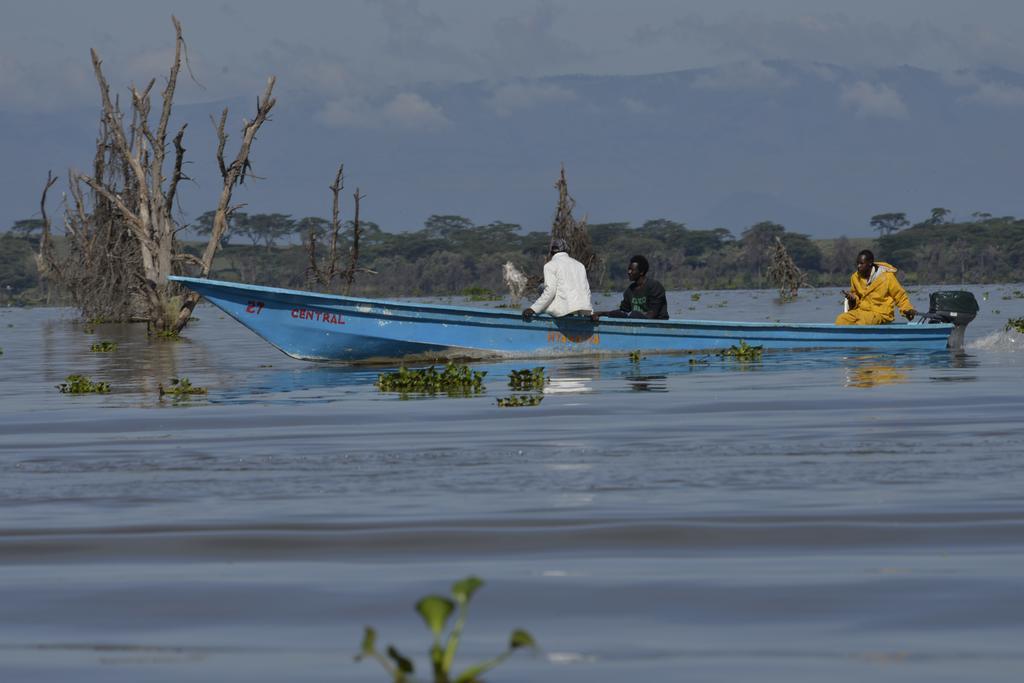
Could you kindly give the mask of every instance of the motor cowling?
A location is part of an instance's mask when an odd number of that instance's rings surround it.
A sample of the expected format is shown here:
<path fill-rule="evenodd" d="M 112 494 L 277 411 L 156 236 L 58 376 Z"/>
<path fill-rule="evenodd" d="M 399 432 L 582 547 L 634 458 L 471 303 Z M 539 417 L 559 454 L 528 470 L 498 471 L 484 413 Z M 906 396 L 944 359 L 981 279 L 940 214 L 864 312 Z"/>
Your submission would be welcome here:
<path fill-rule="evenodd" d="M 930 305 L 929 310 L 925 317 L 931 322 L 946 322 L 955 325 L 947 344 L 947 348 L 958 350 L 963 350 L 966 327 L 969 323 L 974 320 L 979 310 L 979 304 L 972 292 L 961 290 L 945 290 L 931 293 L 929 301 Z"/>

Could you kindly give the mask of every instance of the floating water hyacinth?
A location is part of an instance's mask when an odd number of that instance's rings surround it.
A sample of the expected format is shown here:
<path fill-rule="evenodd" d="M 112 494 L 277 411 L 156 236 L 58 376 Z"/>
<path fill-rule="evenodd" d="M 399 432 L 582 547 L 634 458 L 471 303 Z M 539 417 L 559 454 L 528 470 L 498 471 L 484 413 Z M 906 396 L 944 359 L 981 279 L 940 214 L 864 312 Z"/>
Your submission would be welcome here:
<path fill-rule="evenodd" d="M 1005 328 L 1006 331 L 1015 331 L 1019 333 L 1024 334 L 1024 317 L 1019 318 L 1012 318 L 1007 321 Z"/>
<path fill-rule="evenodd" d="M 481 579 L 471 576 L 453 584 L 451 591 L 452 599 L 439 595 L 429 595 L 416 602 L 416 610 L 431 631 L 432 643 L 428 652 L 434 683 L 482 683 L 482 676 L 508 658 L 514 651 L 524 648 L 537 648 L 534 639 L 526 630 L 518 629 L 512 631 L 505 651 L 491 659 L 469 667 L 457 675 L 453 673 L 455 656 L 465 627 L 468 605 L 473 595 L 484 583 Z M 360 652 L 355 657 L 356 662 L 368 658 L 378 661 L 394 683 L 412 683 L 416 664 L 390 644 L 385 651 L 386 656 L 377 649 L 375 629 L 366 626 Z M 445 631 L 449 618 L 456 612 L 456 620 L 446 635 Z"/>
<path fill-rule="evenodd" d="M 117 350 L 117 345 L 115 342 L 107 341 L 102 341 L 91 345 L 90 350 L 93 352 L 113 352 Z"/>
<path fill-rule="evenodd" d="M 536 406 L 540 404 L 544 398 L 543 395 L 519 395 L 503 398 L 497 398 L 497 405 L 500 407 L 519 407 Z"/>
<path fill-rule="evenodd" d="M 159 394 L 161 398 L 166 395 L 178 398 L 183 398 L 195 395 L 203 395 L 207 394 L 207 388 L 193 386 L 186 376 L 181 378 L 173 378 L 169 381 L 171 385 L 168 389 L 159 384 Z"/>
<path fill-rule="evenodd" d="M 548 380 L 545 375 L 543 365 L 532 369 L 512 370 L 509 375 L 509 387 L 515 390 L 525 391 L 534 390 L 542 390 L 545 384 Z"/>
<path fill-rule="evenodd" d="M 487 373 L 486 371 L 473 371 L 468 366 L 450 363 L 439 373 L 434 366 L 424 369 L 409 369 L 402 367 L 396 372 L 379 374 L 376 385 L 381 391 L 389 391 L 403 393 L 449 393 L 474 394 L 484 391 L 483 381 Z"/>
<path fill-rule="evenodd" d="M 106 382 L 94 382 L 86 376 L 77 374 L 72 374 L 67 377 L 66 382 L 56 386 L 61 393 L 72 394 L 105 393 L 110 393 L 110 385 Z"/>
<path fill-rule="evenodd" d="M 640 351 L 632 351 L 629 355 L 630 361 L 634 363 L 639 363 L 642 357 Z"/>
<path fill-rule="evenodd" d="M 763 346 L 752 346 L 748 344 L 743 340 L 740 340 L 738 346 L 735 345 L 723 350 L 719 351 L 717 355 L 724 357 L 728 357 L 743 361 L 760 360 L 763 353 Z"/>

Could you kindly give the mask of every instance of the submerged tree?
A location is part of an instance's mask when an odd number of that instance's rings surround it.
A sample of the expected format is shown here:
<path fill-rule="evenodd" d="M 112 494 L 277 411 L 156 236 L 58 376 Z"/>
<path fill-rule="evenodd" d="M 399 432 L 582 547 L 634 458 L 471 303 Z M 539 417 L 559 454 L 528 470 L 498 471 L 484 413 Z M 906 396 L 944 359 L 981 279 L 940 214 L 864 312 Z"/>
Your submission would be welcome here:
<path fill-rule="evenodd" d="M 587 219 L 576 220 L 572 215 L 576 204 L 574 199 L 569 193 L 563 165 L 555 185 L 558 192 L 558 201 L 551 231 L 551 242 L 560 238 L 565 240 L 569 247 L 569 255 L 583 264 L 586 268 L 589 279 L 597 286 L 603 285 L 604 273 L 603 262 L 593 247 L 587 227 Z"/>
<path fill-rule="evenodd" d="M 780 298 L 784 303 L 796 299 L 800 287 L 808 285 L 807 276 L 796 264 L 788 252 L 783 242 L 779 237 L 775 235 L 769 253 L 770 262 L 766 272 L 768 280 L 779 289 Z"/>
<path fill-rule="evenodd" d="M 170 275 L 183 272 L 187 262 L 197 267 L 198 275 L 207 277 L 232 213 L 239 207 L 231 204 L 233 188 L 252 176 L 249 151 L 257 133 L 276 102 L 272 96 L 275 79 L 270 77 L 253 118 L 243 122 L 242 137 L 236 157 L 228 164 L 225 160 L 227 108 L 215 124 L 218 140 L 216 155 L 223 183 L 208 242 L 201 258 L 185 253 L 176 238 L 179 227 L 172 215 L 179 182 L 187 178 L 183 171 L 185 150 L 183 140 L 187 124 L 182 125 L 172 139 L 174 160 L 168 159 L 170 118 L 185 45 L 179 20 L 172 16 L 175 33 L 175 51 L 155 121 L 151 120 L 153 79 L 141 90 L 130 86 L 130 121 L 126 122 L 117 97 L 112 97 L 97 51 L 91 50 L 92 62 L 101 97 L 100 131 L 92 174 L 69 173 L 70 202 L 65 204 L 65 225 L 69 243 L 68 256 L 60 260 L 55 252 L 46 220 L 40 247 L 41 261 L 47 263 L 42 274 L 70 293 L 74 302 L 85 317 L 101 316 L 116 320 L 146 320 L 154 333 L 177 334 L 187 323 L 200 296 L 192 292 L 179 297 L 179 289 L 167 280 Z"/>
<path fill-rule="evenodd" d="M 350 229 L 349 264 L 342 270 L 339 263 L 341 244 L 340 195 L 344 185 L 344 164 L 341 164 L 330 188 L 332 195 L 332 218 L 329 225 L 325 226 L 326 222 L 315 219 L 304 219 L 308 228 L 304 241 L 309 257 L 309 265 L 306 271 L 307 285 L 317 285 L 328 290 L 336 279 L 343 284 L 343 293 L 349 294 L 357 273 L 377 274 L 373 270 L 359 266 L 360 250 L 360 243 L 363 231 L 360 216 L 361 200 L 366 197 L 357 189 L 353 195 L 354 203 L 354 219 L 347 224 Z M 322 258 L 317 252 L 318 240 L 326 239 L 329 235 L 329 245 L 326 253 Z"/>

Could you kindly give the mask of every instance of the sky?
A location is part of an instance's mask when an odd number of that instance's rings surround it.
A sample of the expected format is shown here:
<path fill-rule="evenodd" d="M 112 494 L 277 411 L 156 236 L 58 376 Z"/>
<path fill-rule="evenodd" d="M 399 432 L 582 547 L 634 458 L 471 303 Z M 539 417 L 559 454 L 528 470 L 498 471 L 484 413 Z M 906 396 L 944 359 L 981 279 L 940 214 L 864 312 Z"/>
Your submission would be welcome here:
<path fill-rule="evenodd" d="M 907 139 L 898 126 L 923 126 L 927 103 L 908 110 L 909 83 L 873 81 L 869 70 L 907 65 L 938 73 L 951 84 L 966 82 L 963 70 L 1000 67 L 1024 74 L 1024 1 L 1008 0 L 531 0 L 517 2 L 485 0 L 133 1 L 0 0 L 0 116 L 22 128 L 0 131 L 0 155 L 26 161 L 0 168 L 0 227 L 37 212 L 39 188 L 47 170 L 86 165 L 91 156 L 98 98 L 88 50 L 97 49 L 112 88 L 118 92 L 166 73 L 173 50 L 172 13 L 181 20 L 187 45 L 188 76 L 180 79 L 175 104 L 217 109 L 230 100 L 234 117 L 248 115 L 269 74 L 277 77 L 278 118 L 263 131 L 255 153 L 272 177 L 246 199 L 253 211 L 313 214 L 340 158 L 374 191 L 381 224 L 414 227 L 432 212 L 469 212 L 482 222 L 499 219 L 540 227 L 550 212 L 549 182 L 560 162 L 570 162 L 577 198 L 600 220 L 644 220 L 646 210 L 684 220 L 718 221 L 737 192 L 755 204 L 763 198 L 829 217 L 860 216 L 877 204 L 920 211 L 954 198 L 966 207 L 1018 212 L 1016 195 L 1004 191 L 1018 148 L 982 138 L 966 154 L 980 153 L 933 184 L 913 164 L 911 149 L 891 145 L 882 164 L 868 154 L 843 176 L 825 176 L 814 193 L 804 192 L 806 166 L 823 162 L 796 143 L 781 149 L 781 135 L 766 127 L 761 145 L 766 167 L 778 158 L 777 170 L 743 178 L 744 149 L 735 150 L 717 185 L 706 177 L 685 196 L 638 176 L 622 178 L 613 162 L 595 158 L 595 143 L 611 154 L 615 140 L 602 138 L 600 116 L 591 112 L 591 135 L 573 148 L 571 126 L 545 150 L 528 145 L 563 123 L 539 115 L 581 105 L 574 90 L 536 78 L 568 75 L 633 76 L 716 67 L 692 80 L 691 94 L 719 104 L 725 124 L 736 113 L 728 92 L 770 90 L 793 95 L 792 78 L 780 76 L 771 60 L 862 69 L 839 85 L 839 111 L 854 117 L 839 132 L 861 140 Z M 998 118 L 1000 135 L 1024 103 L 1024 82 L 977 81 L 969 94 L 953 94 L 946 123 L 936 135 L 960 135 Z M 460 149 L 461 174 L 415 157 L 434 159 L 451 147 L 488 146 L 478 117 L 475 131 L 457 127 L 460 83 L 476 83 L 492 127 L 509 121 L 509 140 L 524 138 L 524 145 L 498 148 L 477 170 L 477 149 Z M 182 194 L 189 220 L 207 206 L 216 187 L 205 109 L 185 139 L 195 183 Z M 639 126 L 656 111 L 644 102 L 626 97 L 616 130 Z M 984 115 L 957 129 L 956 119 L 971 101 L 988 103 Z M 629 194 L 647 193 L 632 203 L 612 199 L 606 188 L 633 182 Z M 902 186 L 895 160 L 915 174 L 916 189 Z M 632 151 L 647 143 L 656 157 L 660 141 L 638 137 Z M 333 146 L 318 158 L 310 146 Z M 821 65 L 821 79 L 834 79 L 829 67 Z"/>
<path fill-rule="evenodd" d="M 88 59 L 89 48 L 96 48 L 108 66 L 112 87 L 140 82 L 165 71 L 172 44 L 169 14 L 176 14 L 183 22 L 194 79 L 178 92 L 182 102 L 246 95 L 259 91 L 267 75 L 277 75 L 282 92 L 303 91 L 332 99 L 338 110 L 357 108 L 377 91 L 413 83 L 514 79 L 566 74 L 637 74 L 679 70 L 747 60 L 789 59 L 849 65 L 910 65 L 945 72 L 982 65 L 1024 70 L 1024 3 L 1014 0 L 704 0 L 530 0 L 523 2 L 473 0 L 211 1 L 195 2 L 5 0 L 0 34 L 0 107 L 25 111 L 46 111 L 95 101 L 95 88 Z"/>

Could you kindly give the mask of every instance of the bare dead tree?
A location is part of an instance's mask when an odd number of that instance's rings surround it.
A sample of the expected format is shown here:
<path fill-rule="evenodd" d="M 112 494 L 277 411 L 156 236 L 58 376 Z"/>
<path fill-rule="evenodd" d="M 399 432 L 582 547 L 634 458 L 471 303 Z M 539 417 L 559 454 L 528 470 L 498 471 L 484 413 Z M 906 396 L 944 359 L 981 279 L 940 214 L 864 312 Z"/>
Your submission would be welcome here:
<path fill-rule="evenodd" d="M 359 266 L 361 229 L 360 216 L 361 200 L 366 197 L 357 188 L 354 194 L 354 218 L 351 224 L 352 232 L 348 266 L 343 270 L 339 270 L 339 235 L 341 231 L 340 208 L 340 193 L 344 186 L 344 164 L 341 164 L 337 173 L 334 182 L 329 188 L 332 193 L 332 217 L 330 231 L 331 237 L 329 249 L 326 256 L 326 263 L 321 264 L 316 252 L 316 230 L 311 226 L 307 246 L 310 258 L 310 264 L 307 268 L 307 282 L 314 282 L 324 288 L 330 288 L 335 278 L 344 283 L 343 293 L 349 294 L 357 273 L 377 274 L 373 270 Z"/>
<path fill-rule="evenodd" d="M 558 192 L 558 202 L 551 230 L 551 241 L 560 238 L 565 240 L 569 248 L 569 255 L 586 266 L 589 279 L 598 286 L 603 283 L 604 277 L 603 263 L 593 247 L 586 226 L 586 217 L 580 220 L 574 219 L 573 214 L 576 202 L 569 193 L 563 164 L 555 186 Z"/>
<path fill-rule="evenodd" d="M 224 151 L 228 138 L 225 128 L 229 109 L 223 109 L 219 122 L 215 123 L 218 140 L 216 156 L 223 182 L 221 192 L 214 215 L 212 231 L 202 257 L 198 264 L 200 277 L 208 277 L 214 258 L 220 246 L 222 238 L 228 227 L 230 215 L 244 205 L 231 205 L 233 191 L 236 186 L 243 184 L 247 176 L 253 177 L 249 156 L 252 144 L 260 127 L 269 119 L 269 115 L 277 100 L 272 95 L 276 79 L 272 75 L 268 80 L 264 93 L 257 101 L 256 114 L 252 120 L 244 120 L 239 148 L 233 161 L 229 164 L 225 164 Z M 184 296 L 172 330 L 175 334 L 185 327 L 201 296 L 193 291 Z"/>
<path fill-rule="evenodd" d="M 182 251 L 175 237 L 180 228 L 172 216 L 179 183 L 188 177 L 183 173 L 185 123 L 168 142 L 170 119 L 185 46 L 180 22 L 172 16 L 175 33 L 175 51 L 154 121 L 152 95 L 155 78 L 140 90 L 131 85 L 131 119 L 126 122 L 117 98 L 112 96 L 97 51 L 90 52 L 101 99 L 100 133 L 91 174 L 69 173 L 69 198 L 65 199 L 66 258 L 58 259 L 48 234 L 40 253 L 49 279 L 64 288 L 85 317 L 97 316 L 117 320 L 145 319 L 153 332 L 176 334 L 186 325 L 199 298 L 191 292 L 178 300 L 178 290 L 167 278 L 183 271 L 185 264 L 195 265 L 203 277 L 208 275 L 232 210 L 232 189 L 252 173 L 248 154 L 257 131 L 267 119 L 275 101 L 272 96 L 274 77 L 269 79 L 253 120 L 243 121 L 242 138 L 236 158 L 230 164 L 224 163 L 226 108 L 217 127 L 218 139 L 217 159 L 223 182 L 211 236 L 201 259 Z M 173 159 L 167 172 L 168 154 L 173 150 Z"/>
<path fill-rule="evenodd" d="M 41 201 L 41 211 L 44 217 L 37 261 L 42 278 L 46 285 L 48 302 L 54 289 L 60 290 L 86 319 L 131 320 L 143 315 L 144 305 L 136 295 L 135 274 L 140 268 L 141 260 L 138 245 L 126 228 L 118 210 L 104 197 L 91 192 L 87 186 L 80 182 L 74 172 L 69 172 L 68 191 L 64 198 L 64 236 L 59 248 L 53 236 L 52 224 L 46 212 L 47 190 L 57 181 L 50 173 Z M 110 128 L 102 118 L 93 163 L 93 178 L 102 178 L 107 187 L 131 202 L 135 192 L 130 173 L 122 159 L 113 153 Z M 85 192 L 91 193 L 90 201 L 86 201 Z M 117 109 L 116 99 L 112 105 Z"/>
<path fill-rule="evenodd" d="M 342 278 L 345 282 L 344 294 L 349 294 L 356 275 L 359 272 L 373 274 L 377 273 L 371 269 L 360 267 L 358 264 L 360 254 L 359 250 L 359 246 L 361 234 L 360 211 L 361 200 L 366 197 L 357 188 L 353 196 L 354 200 L 354 218 L 352 224 L 352 243 L 349 250 L 349 264 L 342 274 Z"/>
<path fill-rule="evenodd" d="M 42 226 L 38 251 L 35 255 L 37 270 L 43 282 L 49 282 L 52 278 L 54 273 L 59 270 L 51 237 L 51 225 L 46 208 L 48 192 L 58 180 L 49 170 L 40 201 L 40 210 Z M 47 288 L 46 299 L 50 304 L 50 297 L 49 288 Z"/>
<path fill-rule="evenodd" d="M 800 287 L 808 285 L 808 278 L 795 263 L 779 237 L 775 236 L 769 251 L 769 265 L 766 273 L 768 280 L 778 287 L 780 298 L 783 302 L 789 302 L 797 298 Z"/>
<path fill-rule="evenodd" d="M 307 283 L 315 283 L 325 288 L 329 288 L 334 279 L 338 276 L 338 239 L 341 227 L 340 214 L 340 193 L 344 186 L 344 164 L 341 163 L 333 183 L 329 187 L 332 193 L 332 217 L 330 225 L 330 245 L 326 259 L 326 264 L 321 265 L 317 252 L 317 238 L 315 226 L 310 227 L 307 247 L 310 259 L 310 264 L 307 268 Z"/>

